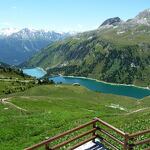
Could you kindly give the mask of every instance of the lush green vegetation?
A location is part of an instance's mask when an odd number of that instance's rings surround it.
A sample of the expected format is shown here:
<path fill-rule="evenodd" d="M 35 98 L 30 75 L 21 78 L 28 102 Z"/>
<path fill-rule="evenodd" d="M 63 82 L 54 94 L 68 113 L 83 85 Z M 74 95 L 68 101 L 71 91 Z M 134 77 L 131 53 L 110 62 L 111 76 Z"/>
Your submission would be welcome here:
<path fill-rule="evenodd" d="M 105 121 L 126 132 L 132 133 L 150 128 L 150 96 L 140 100 L 132 98 L 108 94 L 105 94 L 91 91 L 81 86 L 65 85 L 56 85 L 51 81 L 46 78 L 38 80 L 25 75 L 19 70 L 15 68 L 11 68 L 6 64 L 0 63 L 0 149 L 5 150 L 19 150 L 32 145 L 57 134 L 77 126 L 91 120 L 95 117 L 98 117 Z M 96 30 L 79 34 L 75 36 L 54 43 L 50 45 L 37 54 L 22 66 L 33 67 L 40 66 L 48 71 L 47 77 L 58 74 L 81 76 L 90 77 L 109 82 L 133 84 L 143 86 L 150 86 L 150 80 L 149 76 L 150 72 L 150 26 L 137 24 L 129 21 L 109 28 L 101 27 Z M 145 148 L 145 144 L 144 147 L 139 147 L 136 149 L 141 150 Z M 146 138 L 143 135 L 141 139 Z M 73 133 L 71 137 L 75 136 Z M 64 150 L 68 148 L 63 147 Z M 146 135 L 148 138 L 150 135 Z"/>
<path fill-rule="evenodd" d="M 143 86 L 149 86 L 150 84 L 149 73 L 150 75 L 150 35 L 148 32 L 150 29 L 150 27 L 141 25 L 140 26 L 128 27 L 121 26 L 117 28 L 111 28 L 101 29 L 93 31 L 82 33 L 70 38 L 55 43 L 51 45 L 44 49 L 36 55 L 28 62 L 27 61 L 26 66 L 39 66 L 44 68 L 48 70 L 48 75 L 57 74 L 61 73 L 67 75 L 75 75 L 95 78 L 101 80 L 109 82 L 133 84 Z"/>
<path fill-rule="evenodd" d="M 82 87 L 71 86 L 63 85 L 42 85 L 33 87 L 23 92 L 18 93 L 10 95 L 7 95 L 9 103 L 1 103 L 0 106 L 0 149 L 7 150 L 19 150 L 32 145 L 43 140 L 47 137 L 50 137 L 54 135 L 83 123 L 90 120 L 95 117 L 99 117 L 124 131 L 128 132 L 132 132 L 141 130 L 149 128 L 150 122 L 150 108 L 149 97 L 138 101 L 138 100 L 126 97 L 117 96 L 113 95 L 93 92 Z"/>
<path fill-rule="evenodd" d="M 1 64 L 0 67 L 0 95 L 8 94 L 17 92 L 26 90 L 27 89 L 33 87 L 37 83 L 36 79 L 33 78 L 26 75 L 24 75 L 22 71 L 16 68 L 12 68 L 8 65 L 4 64 Z"/>

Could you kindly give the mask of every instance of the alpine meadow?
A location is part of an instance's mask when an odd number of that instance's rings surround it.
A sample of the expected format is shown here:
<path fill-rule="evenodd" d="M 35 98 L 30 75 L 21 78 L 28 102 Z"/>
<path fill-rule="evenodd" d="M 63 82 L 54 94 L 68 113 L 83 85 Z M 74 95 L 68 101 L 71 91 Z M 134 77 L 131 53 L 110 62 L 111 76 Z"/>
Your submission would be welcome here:
<path fill-rule="evenodd" d="M 52 1 L 28 0 L 24 1 L 16 0 L 2 0 L 0 3 L 0 150 L 104 150 L 150 150 L 150 2 L 145 0 L 139 1 L 121 0 L 104 1 L 94 0 L 50 0 Z"/>

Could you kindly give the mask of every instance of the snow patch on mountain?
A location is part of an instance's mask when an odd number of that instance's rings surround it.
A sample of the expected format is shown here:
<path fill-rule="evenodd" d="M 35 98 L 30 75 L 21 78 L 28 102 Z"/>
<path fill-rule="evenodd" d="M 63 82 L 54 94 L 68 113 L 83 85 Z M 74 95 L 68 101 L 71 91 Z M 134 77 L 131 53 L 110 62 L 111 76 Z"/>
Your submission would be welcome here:
<path fill-rule="evenodd" d="M 25 28 L 20 30 L 15 28 L 8 28 L 6 29 L 1 29 L 0 32 L 0 60 L 9 64 L 14 65 L 14 64 L 17 65 L 22 62 L 27 60 L 31 57 L 38 51 L 50 44 L 56 41 L 61 40 L 62 40 L 67 37 L 72 36 L 68 33 L 61 33 L 61 34 L 54 31 L 37 30 L 35 29 Z"/>
<path fill-rule="evenodd" d="M 16 28 L 2 28 L 0 31 L 0 35 L 3 36 L 9 36 L 14 33 L 16 33 L 20 30 Z"/>

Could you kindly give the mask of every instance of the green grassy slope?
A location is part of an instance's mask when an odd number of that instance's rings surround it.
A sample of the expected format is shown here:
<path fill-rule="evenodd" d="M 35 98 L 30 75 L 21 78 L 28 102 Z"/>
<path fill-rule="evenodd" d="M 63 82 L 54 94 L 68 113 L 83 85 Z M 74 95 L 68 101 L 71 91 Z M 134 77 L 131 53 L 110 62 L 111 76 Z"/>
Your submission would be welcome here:
<path fill-rule="evenodd" d="M 10 66 L 2 65 L 0 65 L 0 96 L 6 94 L 8 94 L 16 92 L 23 91 L 35 85 L 36 81 L 34 78 L 28 76 L 23 74 L 23 72 L 15 68 L 10 68 Z"/>
<path fill-rule="evenodd" d="M 19 150 L 45 139 L 45 137 L 50 137 L 54 135 L 76 126 L 90 120 L 95 117 L 99 117 L 124 131 L 128 132 L 132 132 L 141 130 L 149 128 L 150 120 L 150 108 L 149 97 L 139 101 L 131 98 L 112 95 L 93 92 L 89 90 L 82 87 L 69 86 L 65 85 L 45 85 L 41 86 L 37 86 L 20 93 L 7 96 L 11 99 L 6 100 L 25 110 L 21 110 L 12 106 L 8 104 L 0 104 L 0 149 L 7 150 Z M 117 106 L 118 108 L 111 108 L 112 106 Z M 120 108 L 124 108 L 124 110 L 118 109 Z M 135 112 L 140 109 L 143 109 L 137 112 Z"/>

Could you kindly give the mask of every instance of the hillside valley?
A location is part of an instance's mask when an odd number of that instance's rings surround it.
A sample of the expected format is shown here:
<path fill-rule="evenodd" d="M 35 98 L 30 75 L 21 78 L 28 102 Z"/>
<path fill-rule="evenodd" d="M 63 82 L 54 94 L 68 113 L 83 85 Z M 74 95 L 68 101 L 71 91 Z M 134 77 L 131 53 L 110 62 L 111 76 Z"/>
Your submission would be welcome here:
<path fill-rule="evenodd" d="M 32 76 L 28 76 L 24 74 L 23 73 L 20 69 L 13 67 L 13 69 L 10 65 L 0 62 L 0 96 L 4 96 L 4 98 L 8 94 L 24 91 L 34 86 L 38 83 L 36 79 L 31 77 Z"/>
<path fill-rule="evenodd" d="M 61 132 L 65 131 L 72 128 L 91 120 L 93 117 L 98 117 L 104 120 L 125 132 L 133 133 L 142 130 L 148 129 L 150 120 L 149 119 L 150 111 L 149 107 L 150 107 L 149 103 L 150 97 L 148 96 L 142 99 L 130 98 L 132 97 L 119 96 L 111 94 L 106 94 L 99 92 L 95 92 L 85 88 L 86 87 L 79 86 L 48 83 L 42 84 L 38 84 L 38 80 L 29 76 L 23 74 L 22 71 L 16 68 L 12 68 L 8 65 L 0 62 L 0 131 L 1 134 L 0 139 L 0 149 L 8 150 L 18 150 L 23 149 Z M 144 145 L 139 148 L 145 148 L 148 146 Z M 147 138 L 149 135 L 142 137 L 143 138 Z M 66 146 L 61 149 L 66 149 Z"/>
<path fill-rule="evenodd" d="M 2 101 L 0 104 L 0 134 L 1 132 L 0 141 L 0 148 L 7 150 L 18 150 L 23 149 L 41 141 L 46 138 L 51 137 L 55 135 L 89 121 L 95 117 L 99 117 L 104 120 L 118 128 L 126 132 L 132 133 L 140 130 L 144 130 L 149 128 L 149 123 L 150 121 L 149 117 L 150 113 L 149 104 L 149 96 L 141 100 L 132 99 L 132 98 L 94 92 L 81 87 L 62 85 L 43 85 L 39 86 L 33 87 L 23 92 L 7 95 L 7 99 Z M 66 147 L 61 149 L 66 149 Z"/>
<path fill-rule="evenodd" d="M 146 9 L 138 14 L 133 18 L 124 21 L 122 18 L 111 16 L 117 14 L 128 17 L 132 16 L 132 12 L 139 12 L 139 8 L 145 8 L 146 2 L 141 1 L 133 7 L 129 7 L 133 2 L 128 0 L 120 5 L 113 0 L 110 9 L 108 9 L 111 2 L 100 1 L 98 0 L 87 2 L 62 0 L 61 2 L 53 1 L 24 1 L 16 0 L 12 2 L 5 0 L 0 7 L 0 27 L 17 26 L 22 30 L 15 28 L 0 29 L 0 150 L 32 150 L 31 146 L 37 144 L 35 150 L 56 150 L 73 150 L 72 146 L 84 145 L 88 141 L 97 143 L 107 149 L 112 150 L 112 147 L 117 150 L 126 150 L 130 149 L 139 150 L 150 150 L 150 9 Z M 50 28 L 67 32 L 58 32 L 43 30 L 36 30 L 28 28 L 23 28 L 30 25 L 38 29 L 43 28 Z M 108 16 L 112 17 L 105 20 L 93 30 L 92 25 L 96 23 L 96 19 L 107 17 Z M 94 150 L 100 147 L 91 146 L 93 147 L 78 150 Z M 69 32 L 75 29 L 81 32 L 75 33 Z M 97 120 L 93 118 L 99 118 L 104 121 Z M 67 133 L 61 135 L 65 130 Z M 93 123 L 84 123 L 91 121 Z M 44 139 L 47 142 L 43 144 Z M 11 22 L 3 22 L 7 20 Z M 82 125 L 82 127 L 77 126 Z"/>
<path fill-rule="evenodd" d="M 27 67 L 33 67 L 38 66 L 43 68 L 48 71 L 48 76 L 59 74 L 68 75 L 90 77 L 98 79 L 104 81 L 108 82 L 119 83 L 132 84 L 142 86 L 149 86 L 150 84 L 149 73 L 150 75 L 150 36 L 150 13 L 149 8 L 140 13 L 134 18 L 123 22 L 120 18 L 111 18 L 105 21 L 98 29 L 91 31 L 78 34 L 75 36 L 54 43 L 45 48 L 34 56 L 22 66 Z"/>

